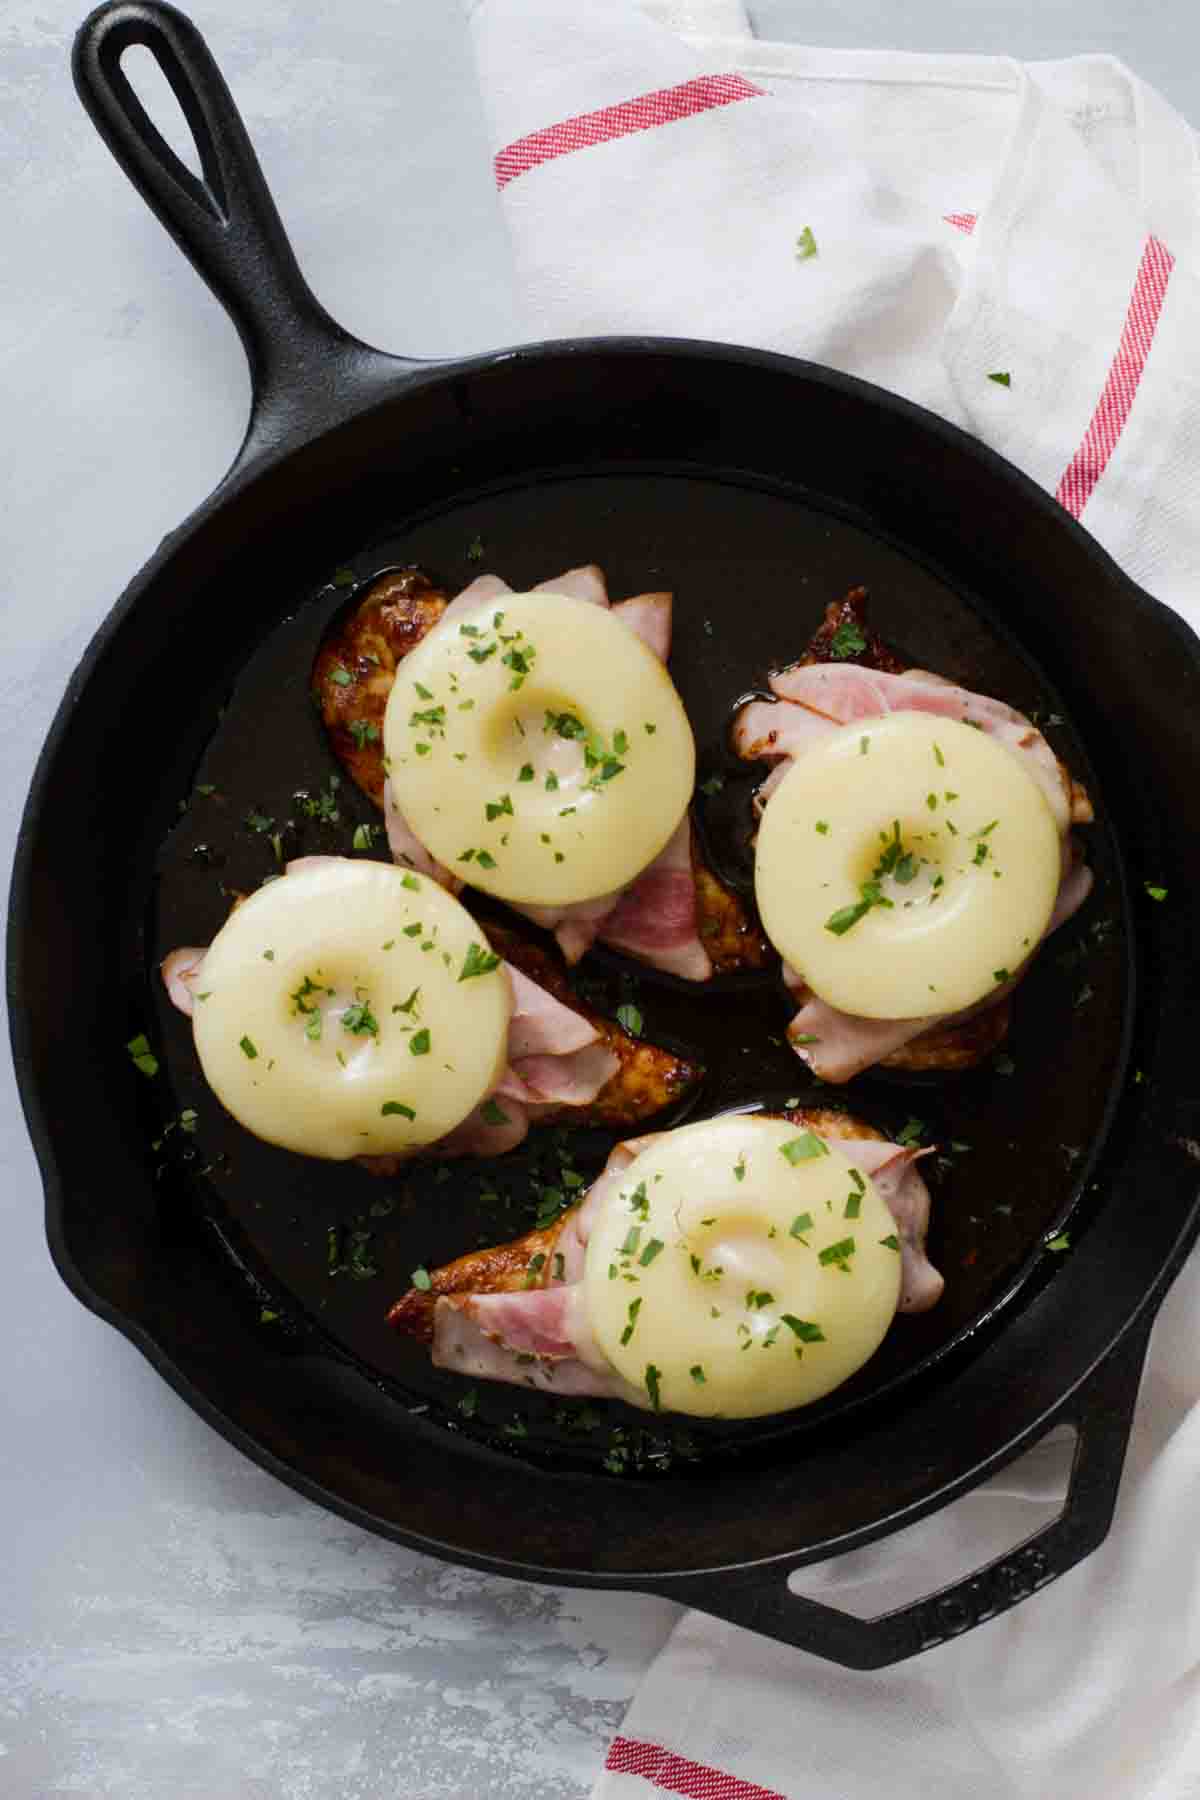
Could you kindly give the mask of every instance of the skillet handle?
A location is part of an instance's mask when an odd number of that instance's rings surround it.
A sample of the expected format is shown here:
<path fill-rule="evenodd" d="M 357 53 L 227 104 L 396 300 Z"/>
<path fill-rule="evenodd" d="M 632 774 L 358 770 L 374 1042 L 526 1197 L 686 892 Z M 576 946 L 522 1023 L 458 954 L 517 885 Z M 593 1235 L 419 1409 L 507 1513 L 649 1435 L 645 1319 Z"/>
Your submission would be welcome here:
<path fill-rule="evenodd" d="M 349 415 L 384 370 L 392 378 L 417 364 L 375 350 L 345 332 L 320 305 L 304 279 L 236 105 L 202 35 L 186 16 L 162 0 L 111 0 L 91 13 L 76 34 L 72 56 L 73 78 L 82 103 L 124 172 L 231 316 L 248 356 L 253 396 L 250 421 L 235 469 L 252 453 L 278 446 L 286 438 L 308 435 Z M 121 55 L 134 44 L 148 48 L 172 88 L 196 143 L 204 179 L 196 178 L 155 127 L 121 67 Z"/>
<path fill-rule="evenodd" d="M 1039 1532 L 962 1580 L 899 1609 L 871 1619 L 859 1619 L 822 1602 L 793 1594 L 787 1584 L 788 1570 L 777 1562 L 752 1571 L 714 1593 L 710 1577 L 663 1585 L 658 1590 L 699 1609 L 852 1669 L 871 1670 L 890 1666 L 961 1635 L 1014 1606 L 1071 1569 L 1102 1543 L 1111 1524 L 1155 1308 L 1149 1306 L 1086 1380 L 1044 1424 L 1043 1434 L 1058 1424 L 1073 1423 L 1078 1435 L 1069 1489 L 1062 1513 Z"/>

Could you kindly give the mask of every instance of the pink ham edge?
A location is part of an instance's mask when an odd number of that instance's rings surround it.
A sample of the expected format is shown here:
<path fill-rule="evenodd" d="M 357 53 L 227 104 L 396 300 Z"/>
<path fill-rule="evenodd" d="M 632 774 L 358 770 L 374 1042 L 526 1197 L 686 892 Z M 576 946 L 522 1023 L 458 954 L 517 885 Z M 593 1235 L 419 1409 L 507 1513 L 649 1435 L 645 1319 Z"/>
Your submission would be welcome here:
<path fill-rule="evenodd" d="M 600 1033 L 582 1015 L 565 1005 L 520 970 L 506 963 L 513 996 L 513 1009 L 509 1029 L 509 1060 L 548 1053 L 560 1055 L 583 1049 L 597 1042 Z"/>
<path fill-rule="evenodd" d="M 193 987 L 199 975 L 201 965 L 206 952 L 205 948 L 182 947 L 168 954 L 160 966 L 160 973 L 170 999 L 179 1011 L 189 1018 L 194 1014 L 194 1000 Z"/>
<path fill-rule="evenodd" d="M 928 1260 L 925 1249 L 931 1206 L 929 1190 L 914 1164 L 934 1152 L 934 1147 L 906 1147 L 878 1139 L 838 1140 L 837 1148 L 874 1181 L 897 1226 L 902 1258 L 901 1291 L 897 1312 L 926 1312 L 938 1301 L 945 1287 L 944 1279 Z"/>
<path fill-rule="evenodd" d="M 612 606 L 612 613 L 631 629 L 665 665 L 669 657 L 672 637 L 673 594 L 669 592 L 656 592 L 633 596 Z"/>
<path fill-rule="evenodd" d="M 476 578 L 451 601 L 437 622 L 437 627 L 467 617 L 481 605 L 509 594 L 513 591 L 503 579 L 491 574 L 484 574 Z"/>
<path fill-rule="evenodd" d="M 541 928 L 552 932 L 568 966 L 574 966 L 595 942 L 601 923 L 613 910 L 622 896 L 619 892 L 559 907 L 513 904 L 513 910 L 528 918 Z"/>
<path fill-rule="evenodd" d="M 697 983 L 710 979 L 713 966 L 698 933 L 695 890 L 692 862 L 690 819 L 686 813 L 665 848 L 620 898 L 613 912 L 599 926 L 598 935 L 604 944 L 637 956 L 661 970 Z"/>
<path fill-rule="evenodd" d="M 598 565 L 590 564 L 572 568 L 557 577 L 538 583 L 530 592 L 560 594 L 606 608 L 610 605 L 604 573 Z"/>
<path fill-rule="evenodd" d="M 548 1263 L 538 1288 L 512 1293 L 442 1296 L 434 1306 L 432 1363 L 469 1377 L 523 1386 L 571 1397 L 620 1398 L 645 1409 L 647 1394 L 628 1385 L 607 1362 L 591 1334 L 586 1317 L 582 1281 L 587 1242 L 597 1213 L 618 1190 L 625 1170 L 661 1133 L 616 1145 L 598 1179 L 564 1223 L 556 1248 L 563 1258 L 560 1279 L 554 1279 Z M 835 1147 L 874 1181 L 895 1222 L 903 1260 L 897 1312 L 922 1312 L 935 1305 L 944 1288 L 944 1279 L 927 1259 L 925 1247 L 931 1204 L 928 1188 L 914 1165 L 934 1148 L 907 1148 L 881 1139 L 838 1140 Z"/>
<path fill-rule="evenodd" d="M 1070 825 L 1074 799 L 1053 750 L 1029 719 L 1005 703 L 975 693 L 918 669 L 898 675 L 849 664 L 809 664 L 794 666 L 770 676 L 771 688 L 781 699 L 843 724 L 865 721 L 903 711 L 917 711 L 977 725 L 1023 759 L 1047 798 L 1061 833 Z"/>
<path fill-rule="evenodd" d="M 751 701 L 740 710 L 733 727 L 734 750 L 747 760 L 778 760 L 756 794 L 756 807 L 760 812 L 799 754 L 843 724 L 882 717 L 896 711 L 917 710 L 976 723 L 1026 762 L 1050 804 L 1063 841 L 1063 872 L 1054 908 L 1041 942 L 1070 918 L 1089 895 L 1094 879 L 1070 833 L 1070 825 L 1094 817 L 1087 793 L 1064 772 L 1048 743 L 1027 718 L 1001 701 L 975 694 L 934 673 L 914 668 L 900 676 L 851 664 L 796 664 L 769 677 L 777 701 Z M 810 993 L 799 974 L 783 965 L 784 982 L 801 1003 L 786 1033 L 795 1051 L 821 1079 L 843 1083 L 936 1026 L 964 1022 L 1009 995 L 1032 960 L 1032 954 L 1009 982 L 1000 985 L 981 1002 L 958 1013 L 903 1020 L 871 1020 L 842 1013 Z M 818 1041 L 808 1045 L 796 1041 L 807 1036 Z"/>
<path fill-rule="evenodd" d="M 1075 914 L 1090 894 L 1094 881 L 1093 871 L 1081 859 L 1072 839 L 1064 842 L 1064 873 L 1047 930 L 1031 955 L 1007 982 L 999 985 L 981 1001 L 957 1013 L 904 1020 L 878 1020 L 849 1015 L 833 1007 L 808 990 L 801 975 L 784 963 L 783 980 L 800 1005 L 786 1032 L 794 1051 L 821 1079 L 839 1084 L 848 1080 L 937 1026 L 962 1024 L 991 1008 L 1015 989 L 1044 940 Z M 818 1040 L 811 1044 L 798 1043 L 797 1039 L 810 1036 Z"/>

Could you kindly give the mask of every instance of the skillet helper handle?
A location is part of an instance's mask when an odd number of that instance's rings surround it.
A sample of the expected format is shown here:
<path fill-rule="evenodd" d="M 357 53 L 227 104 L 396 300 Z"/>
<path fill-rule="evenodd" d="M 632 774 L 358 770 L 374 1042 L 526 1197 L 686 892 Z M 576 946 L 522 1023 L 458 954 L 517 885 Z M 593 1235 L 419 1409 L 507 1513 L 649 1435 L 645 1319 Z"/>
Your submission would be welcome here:
<path fill-rule="evenodd" d="M 714 1596 L 701 1577 L 690 1592 L 687 1584 L 671 1584 L 670 1595 L 725 1619 L 853 1669 L 870 1670 L 890 1666 L 961 1635 L 1023 1601 L 1079 1563 L 1103 1542 L 1112 1520 L 1155 1307 L 1149 1307 L 1075 1393 L 1046 1422 L 1045 1431 L 1065 1423 L 1073 1424 L 1078 1434 L 1069 1490 L 1061 1514 L 1039 1532 L 962 1580 L 906 1606 L 872 1619 L 859 1619 L 826 1604 L 790 1592 L 786 1570 L 777 1563 L 760 1568 Z"/>
<path fill-rule="evenodd" d="M 72 55 L 73 78 L 83 106 L 124 172 L 231 316 L 248 356 L 254 397 L 250 426 L 241 454 L 279 442 L 291 423 L 309 432 L 344 415 L 361 380 L 385 364 L 393 376 L 412 364 L 369 348 L 343 330 L 321 306 L 304 279 L 235 102 L 200 32 L 184 14 L 162 0 L 112 0 L 91 13 L 77 32 Z M 136 44 L 149 50 L 174 92 L 197 147 L 203 179 L 190 172 L 153 123 L 120 64 L 125 51 Z"/>

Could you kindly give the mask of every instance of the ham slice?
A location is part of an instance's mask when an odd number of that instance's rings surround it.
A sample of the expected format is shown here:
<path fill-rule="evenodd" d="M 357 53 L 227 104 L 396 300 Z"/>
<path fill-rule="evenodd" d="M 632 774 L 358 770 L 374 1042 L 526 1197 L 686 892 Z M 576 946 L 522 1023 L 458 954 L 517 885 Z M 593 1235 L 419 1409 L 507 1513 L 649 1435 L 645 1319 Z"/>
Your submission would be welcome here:
<path fill-rule="evenodd" d="M 752 700 L 740 709 L 732 730 L 735 751 L 748 760 L 769 760 L 775 764 L 755 797 L 760 812 L 797 757 L 840 726 L 913 710 L 966 722 L 989 733 L 1019 757 L 1046 797 L 1059 829 L 1063 854 L 1063 870 L 1055 905 L 1042 940 L 1074 914 L 1088 896 L 1094 880 L 1071 833 L 1071 824 L 1092 819 L 1091 801 L 1029 719 L 1005 703 L 965 689 L 936 674 L 916 668 L 897 673 L 853 663 L 800 662 L 769 677 L 776 700 Z M 934 1029 L 966 1023 L 1010 994 L 1032 960 L 1031 955 L 1010 980 L 996 987 L 984 1000 L 957 1013 L 893 1020 L 868 1019 L 840 1012 L 810 992 L 801 974 L 784 965 L 783 979 L 799 1004 L 787 1032 L 794 1050 L 822 1080 L 844 1082 Z"/>
<path fill-rule="evenodd" d="M 685 816 L 662 852 L 621 896 L 612 912 L 600 923 L 598 935 L 604 944 L 636 956 L 662 970 L 693 982 L 705 981 L 712 975 L 712 964 L 699 936 L 692 857 L 690 820 Z"/>
<path fill-rule="evenodd" d="M 161 975 L 172 1003 L 187 1017 L 192 1017 L 194 1012 L 194 989 L 205 953 L 205 948 L 183 947 L 172 952 L 165 958 L 161 966 Z"/>
<path fill-rule="evenodd" d="M 584 1199 L 564 1218 L 551 1254 L 544 1254 L 533 1286 L 499 1291 L 442 1294 L 433 1303 L 431 1358 L 436 1366 L 473 1378 L 503 1382 L 566 1396 L 622 1399 L 643 1409 L 648 1403 L 646 1393 L 627 1384 L 608 1363 L 589 1326 L 582 1280 L 587 1243 L 595 1218 L 620 1188 L 622 1176 L 636 1156 L 656 1142 L 657 1133 L 617 1145 Z M 829 1130 L 829 1139 L 874 1181 L 896 1224 L 903 1259 L 898 1312 L 921 1312 L 935 1305 L 945 1283 L 924 1252 L 930 1212 L 930 1194 L 916 1166 L 933 1148 L 907 1148 L 879 1138 L 846 1136 Z"/>
<path fill-rule="evenodd" d="M 1030 720 L 1003 702 L 970 691 L 919 669 L 895 674 L 846 663 L 799 664 L 770 677 L 771 689 L 778 697 L 842 725 L 886 716 L 894 712 L 917 711 L 942 716 L 979 727 L 1021 757 L 1045 794 L 1061 831 L 1066 831 L 1076 811 L 1075 785 L 1047 742 Z M 1089 804 L 1084 817 L 1092 817 Z"/>
<path fill-rule="evenodd" d="M 660 856 L 626 889 L 561 907 L 518 905 L 513 909 L 553 934 L 568 965 L 575 965 L 598 939 L 659 969 L 695 982 L 710 979 L 714 968 L 698 934 L 689 821 L 685 818 Z M 602 569 L 593 564 L 575 567 L 537 585 L 532 591 L 562 594 L 610 609 L 665 663 L 671 644 L 673 596 L 667 592 L 643 593 L 612 605 Z M 452 872 L 435 860 L 415 836 L 385 783 L 384 802 L 388 841 L 394 860 L 429 876 L 455 894 L 464 885 Z M 481 603 L 513 591 L 498 577 L 482 574 L 455 598 L 442 616 L 442 622 L 468 614 Z"/>
<path fill-rule="evenodd" d="M 928 1260 L 925 1250 L 931 1203 L 929 1190 L 914 1165 L 933 1152 L 933 1147 L 903 1147 L 882 1139 L 839 1139 L 837 1147 L 875 1183 L 896 1224 L 902 1258 L 901 1292 L 897 1310 L 902 1313 L 927 1311 L 937 1302 L 944 1289 L 944 1279 Z"/>
<path fill-rule="evenodd" d="M 630 628 L 664 664 L 668 661 L 671 646 L 673 595 L 668 592 L 656 592 L 634 596 L 612 605 L 612 613 Z"/>
<path fill-rule="evenodd" d="M 610 605 L 604 573 L 597 565 L 591 564 L 573 568 L 556 577 L 537 584 L 531 591 L 561 594 L 606 608 Z"/>
<path fill-rule="evenodd" d="M 613 911 L 622 896 L 619 892 L 559 907 L 515 905 L 514 909 L 542 928 L 552 932 L 568 965 L 573 967 L 591 947 L 604 923 Z"/>
<path fill-rule="evenodd" d="M 479 606 L 490 600 L 498 599 L 514 591 L 503 579 L 491 574 L 485 574 L 476 578 L 449 603 L 438 622 L 440 624 L 465 618 Z"/>

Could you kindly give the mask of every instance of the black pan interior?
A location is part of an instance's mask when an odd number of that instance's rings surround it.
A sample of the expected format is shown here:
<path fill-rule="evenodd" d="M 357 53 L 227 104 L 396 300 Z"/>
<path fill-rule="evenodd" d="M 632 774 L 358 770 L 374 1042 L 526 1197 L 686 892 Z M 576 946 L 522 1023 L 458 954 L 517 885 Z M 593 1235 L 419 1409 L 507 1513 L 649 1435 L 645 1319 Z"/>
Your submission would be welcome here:
<path fill-rule="evenodd" d="M 696 1116 L 745 1105 L 840 1099 L 892 1134 L 917 1121 L 926 1141 L 939 1143 L 931 1255 L 949 1277 L 943 1302 L 923 1317 L 901 1317 L 869 1368 L 822 1405 L 779 1419 L 678 1430 L 616 1407 L 568 1406 L 432 1370 L 424 1349 L 396 1336 L 383 1317 L 413 1271 L 528 1228 L 564 1165 L 590 1177 L 613 1138 L 542 1129 L 525 1152 L 493 1163 L 435 1163 L 392 1181 L 290 1155 L 254 1141 L 223 1114 L 200 1077 L 187 1026 L 156 993 L 156 1040 L 167 1046 L 172 1115 L 194 1108 L 198 1125 L 164 1140 L 162 1181 L 186 1174 L 186 1193 L 254 1276 L 263 1331 L 333 1344 L 385 1381 L 400 1399 L 519 1454 L 621 1466 L 630 1438 L 662 1467 L 682 1443 L 690 1462 L 834 1425 L 849 1409 L 958 1346 L 1018 1292 L 1085 1181 L 1120 1071 L 1128 966 L 1112 831 L 1090 831 L 1097 896 L 1020 991 L 1011 1041 L 977 1073 L 948 1079 L 861 1078 L 850 1090 L 820 1090 L 782 1040 L 790 1009 L 774 971 L 696 986 L 661 978 L 613 956 L 590 959 L 579 972 L 589 994 L 610 1006 L 636 999 L 648 1035 L 699 1057 L 708 1074 L 688 1109 Z M 859 582 L 871 588 L 874 620 L 910 661 L 1007 700 L 1040 719 L 1067 762 L 1096 787 L 1085 750 L 1049 682 L 978 600 L 876 533 L 774 485 L 645 466 L 606 474 L 562 472 L 464 495 L 411 521 L 391 521 L 308 597 L 281 591 L 275 601 L 287 614 L 232 679 L 183 813 L 160 855 L 149 939 L 152 965 L 178 943 L 206 943 L 226 916 L 230 895 L 273 877 L 288 854 L 351 849 L 378 814 L 346 784 L 336 789 L 337 822 L 309 819 L 294 796 L 326 792 L 336 767 L 309 697 L 309 669 L 324 628 L 365 580 L 389 565 L 419 563 L 458 589 L 481 567 L 500 571 L 518 589 L 582 561 L 601 561 L 617 595 L 667 585 L 678 595 L 672 668 L 697 735 L 702 783 L 724 787 L 699 799 L 699 815 L 717 867 L 746 886 L 752 772 L 724 750 L 731 703 L 801 649 L 827 601 Z"/>
<path fill-rule="evenodd" d="M 767 1554 L 806 1554 L 877 1531 L 966 1478 L 1070 1390 L 1148 1292 L 1188 1222 L 1192 1173 L 1148 1126 L 1152 1107 L 1170 1104 L 1180 1004 L 1196 982 L 1195 961 L 1160 908 L 1128 905 L 1113 823 L 1136 882 L 1188 880 L 1187 850 L 1172 832 L 1171 727 L 1158 742 L 1150 690 L 1191 695 L 1196 676 L 1159 621 L 1149 630 L 1116 571 L 997 460 L 868 390 L 768 358 L 637 346 L 530 354 L 423 380 L 218 499 L 153 565 L 94 653 L 89 680 L 69 707 L 73 763 L 50 742 L 31 900 L 40 915 L 23 978 L 76 1001 L 71 1035 L 35 1023 L 31 1051 L 72 1203 L 51 1213 L 56 1252 L 90 1298 L 146 1342 L 202 1406 L 268 1461 L 374 1525 L 472 1557 L 564 1570 L 696 1568 Z M 757 1425 L 678 1429 L 605 1407 L 583 1422 L 509 1390 L 484 1390 L 464 1417 L 461 1386 L 390 1335 L 382 1316 L 415 1267 L 524 1229 L 564 1150 L 584 1175 L 600 1164 L 609 1140 L 546 1141 L 490 1170 L 458 1165 L 390 1184 L 265 1148 L 225 1121 L 201 1082 L 186 1027 L 165 1005 L 150 970 L 166 948 L 205 940 L 225 916 L 227 895 L 274 872 L 273 833 L 244 824 L 251 811 L 285 827 L 284 850 L 345 850 L 373 810 L 344 783 L 336 827 L 296 818 L 295 791 L 320 791 L 334 767 L 307 698 L 307 669 L 321 632 L 358 583 L 392 562 L 419 562 L 454 586 L 491 567 L 519 587 L 586 559 L 603 563 L 614 594 L 669 584 L 678 604 L 673 669 L 702 745 L 703 771 L 728 778 L 701 818 L 718 863 L 743 873 L 749 784 L 722 747 L 730 703 L 805 642 L 826 600 L 865 582 L 879 629 L 914 660 L 1032 712 L 1097 799 L 1101 823 L 1087 833 L 1098 893 L 1021 989 L 1005 1059 L 945 1084 L 862 1078 L 843 1097 L 884 1129 L 919 1117 L 930 1140 L 965 1145 L 934 1171 L 933 1255 L 949 1279 L 938 1310 L 899 1322 L 870 1368 L 822 1408 Z M 600 958 L 584 973 L 614 1004 L 634 987 L 649 1035 L 698 1049 L 709 1070 L 698 1111 L 817 1094 L 779 1041 L 788 1011 L 773 980 L 731 980 L 701 994 Z M 630 1493 L 615 1540 L 586 1497 L 611 1472 Z M 132 1078 L 121 1046 L 147 1028 L 165 1065 L 153 1082 Z M 1100 1284 L 1104 1305 L 1083 1305 L 1089 1240 L 1120 1245 Z M 1001 1362 L 986 1409 L 961 1412 L 961 1383 Z M 87 933 L 62 898 L 82 864 L 93 886 Z M 1119 1211 L 1135 1172 L 1148 1189 L 1136 1232 Z M 124 1176 L 113 1196 L 96 1179 L 97 1144 Z M 816 1456 L 837 1492 L 795 1481 Z M 1134 940 L 1150 955 L 1134 1020 Z M 1040 1246 L 1066 1222 L 1072 1254 L 1047 1256 Z M 1137 724 L 1144 779 L 1129 763 L 1127 722 Z M 747 1539 L 747 1478 L 765 1503 Z M 1122 1081 L 1135 1022 L 1134 1061 L 1145 1082 Z M 1122 687 L 1114 669 L 1135 652 L 1141 666 Z M 702 1508 L 668 1498 L 701 1482 Z M 195 1136 L 168 1125 L 194 1106 Z M 485 1473 L 495 1509 L 469 1487 Z M 84 1083 L 78 1043 L 95 1045 Z"/>

